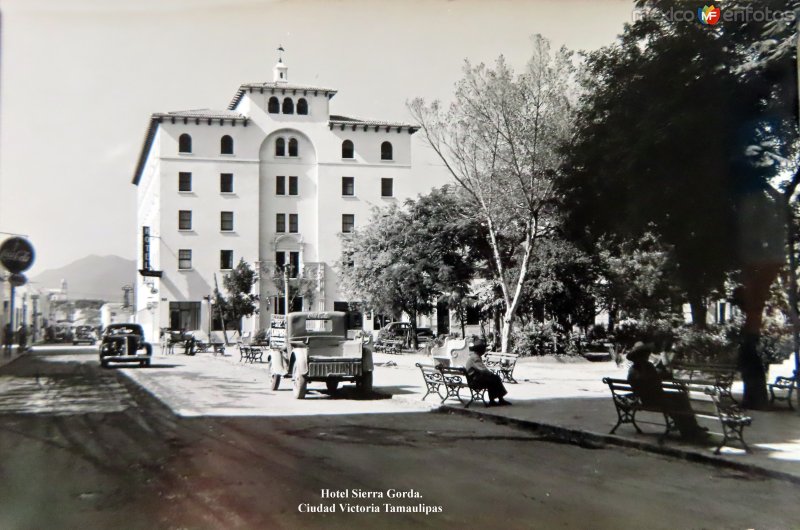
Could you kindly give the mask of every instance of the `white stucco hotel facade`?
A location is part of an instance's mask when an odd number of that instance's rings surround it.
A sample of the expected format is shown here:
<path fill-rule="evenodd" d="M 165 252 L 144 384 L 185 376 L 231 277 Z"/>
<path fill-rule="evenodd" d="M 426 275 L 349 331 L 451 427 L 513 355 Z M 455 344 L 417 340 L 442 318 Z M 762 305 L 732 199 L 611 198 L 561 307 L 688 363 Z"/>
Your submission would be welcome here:
<path fill-rule="evenodd" d="M 136 320 L 142 324 L 149 340 L 156 340 L 160 328 L 210 329 L 209 296 L 213 293 L 215 274 L 223 294 L 222 277 L 242 258 L 257 270 L 268 270 L 280 261 L 296 263 L 316 280 L 314 296 L 302 301 L 304 310 L 333 310 L 348 301 L 339 290 L 335 265 L 340 258 L 341 233 L 368 223 L 372 207 L 382 207 L 425 191 L 423 184 L 412 180 L 411 136 L 417 128 L 406 124 L 363 120 L 330 114 L 330 102 L 336 90 L 289 83 L 287 66 L 280 60 L 273 71 L 273 82 L 241 84 L 226 110 L 194 110 L 152 114 L 133 180 L 137 190 L 138 277 L 136 293 Z M 244 321 L 243 330 L 252 331 L 266 327 L 275 308 L 277 291 L 268 274 L 263 272 L 254 289 L 261 296 L 259 315 Z M 370 314 L 364 314 L 364 327 L 371 330 Z"/>

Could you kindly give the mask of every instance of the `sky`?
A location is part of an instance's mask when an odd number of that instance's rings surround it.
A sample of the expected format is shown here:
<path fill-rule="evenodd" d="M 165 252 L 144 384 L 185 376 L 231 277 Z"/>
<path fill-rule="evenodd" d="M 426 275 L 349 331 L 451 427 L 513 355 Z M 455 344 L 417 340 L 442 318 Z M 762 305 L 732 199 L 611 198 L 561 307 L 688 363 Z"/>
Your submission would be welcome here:
<path fill-rule="evenodd" d="M 631 0 L 13 0 L 0 0 L 0 233 L 0 241 L 10 233 L 27 235 L 36 249 L 36 261 L 28 276 L 65 265 L 91 254 L 136 258 L 138 235 L 135 228 L 136 189 L 131 180 L 151 113 L 200 108 L 224 109 L 241 83 L 271 81 L 278 46 L 282 44 L 291 82 L 338 89 L 331 103 L 331 113 L 378 120 L 412 122 L 405 103 L 416 97 L 449 101 L 465 61 L 492 63 L 501 53 L 519 71 L 530 57 L 532 35 L 540 33 L 557 46 L 590 51 L 611 43 L 633 16 Z M 445 184 L 448 177 L 418 132 L 411 147 L 416 177 L 435 185 Z"/>

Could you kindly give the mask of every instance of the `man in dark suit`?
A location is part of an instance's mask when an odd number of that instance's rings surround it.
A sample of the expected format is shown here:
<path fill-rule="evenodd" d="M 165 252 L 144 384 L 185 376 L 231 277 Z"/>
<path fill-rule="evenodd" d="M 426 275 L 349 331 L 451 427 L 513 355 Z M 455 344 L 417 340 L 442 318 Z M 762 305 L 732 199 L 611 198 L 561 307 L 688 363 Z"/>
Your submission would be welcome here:
<path fill-rule="evenodd" d="M 471 353 L 465 364 L 467 375 L 470 385 L 476 388 L 486 389 L 490 397 L 489 405 L 509 405 L 512 404 L 503 398 L 507 393 L 500 377 L 489 370 L 482 361 L 482 355 L 486 352 L 487 346 L 485 340 L 478 338 L 474 338 L 470 344 L 469 349 Z"/>

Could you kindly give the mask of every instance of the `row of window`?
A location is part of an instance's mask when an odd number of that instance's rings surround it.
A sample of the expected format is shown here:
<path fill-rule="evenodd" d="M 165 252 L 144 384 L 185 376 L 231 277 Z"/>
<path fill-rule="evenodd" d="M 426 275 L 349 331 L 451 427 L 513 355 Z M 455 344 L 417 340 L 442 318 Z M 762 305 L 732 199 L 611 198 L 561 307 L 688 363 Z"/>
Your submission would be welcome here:
<path fill-rule="evenodd" d="M 289 270 L 292 278 L 296 277 L 300 270 L 300 253 L 296 251 L 287 252 L 279 251 L 275 253 L 275 261 L 280 270 L 287 265 L 289 265 Z M 181 270 L 187 270 L 192 269 L 192 249 L 179 249 L 178 254 L 178 268 Z M 234 255 L 233 250 L 220 250 L 220 270 L 232 270 L 234 266 Z"/>
<path fill-rule="evenodd" d="M 341 221 L 341 233 L 353 233 L 355 226 L 355 215 L 351 214 L 342 214 Z M 283 213 L 276 213 L 276 233 L 287 233 L 287 214 Z M 288 233 L 299 233 L 299 221 L 298 214 L 288 214 Z"/>
<path fill-rule="evenodd" d="M 192 138 L 190 134 L 185 133 L 180 135 L 179 140 L 179 153 L 190 154 L 192 153 Z M 232 137 L 228 135 L 223 135 L 220 140 L 220 154 L 234 154 L 234 143 Z"/>
<path fill-rule="evenodd" d="M 342 196 L 355 196 L 355 177 L 342 177 L 341 184 L 341 190 Z M 381 197 L 386 198 L 393 197 L 393 178 L 381 178 Z"/>
<path fill-rule="evenodd" d="M 354 143 L 350 140 L 343 140 L 341 148 L 341 155 L 343 159 L 354 159 Z M 381 160 L 393 160 L 393 147 L 391 142 L 385 141 L 381 145 L 380 151 L 381 155 Z"/>
<path fill-rule="evenodd" d="M 287 187 L 287 176 L 276 176 L 276 195 L 284 195 L 295 196 L 299 194 L 299 182 L 297 176 L 288 176 L 288 190 Z M 179 192 L 192 192 L 192 172 L 179 172 L 179 179 L 178 188 Z M 234 190 L 232 173 L 220 173 L 220 193 L 233 193 Z M 355 177 L 342 177 L 341 188 L 343 196 L 355 196 Z M 393 197 L 393 178 L 381 178 L 381 197 Z"/>
<path fill-rule="evenodd" d="M 192 249 L 179 249 L 178 254 L 178 266 L 179 270 L 187 270 L 192 269 Z M 220 270 L 229 270 L 233 269 L 234 258 L 233 254 L 233 250 L 220 250 Z"/>
<path fill-rule="evenodd" d="M 178 229 L 184 231 L 192 230 L 192 210 L 179 210 L 178 214 Z M 220 214 L 220 230 L 224 232 L 230 232 L 234 230 L 234 212 L 228 211 L 222 211 Z"/>
<path fill-rule="evenodd" d="M 287 143 L 286 139 L 282 137 L 277 137 L 275 144 L 275 156 L 282 157 L 287 156 Z M 297 139 L 291 137 L 288 141 L 288 157 L 295 157 L 299 156 L 298 143 Z"/>
<path fill-rule="evenodd" d="M 288 219 L 288 233 L 299 233 L 299 215 L 294 213 L 289 214 L 281 213 L 276 213 L 276 233 L 287 233 L 287 217 Z M 192 210 L 179 210 L 178 215 L 178 229 L 182 231 L 188 231 L 192 230 L 192 218 L 193 214 Z M 232 232 L 234 229 L 234 212 L 228 211 L 222 211 L 220 214 L 220 231 L 225 232 Z M 353 232 L 355 224 L 355 216 L 352 214 L 342 214 L 342 233 L 349 233 Z"/>
<path fill-rule="evenodd" d="M 308 104 L 306 99 L 301 97 L 297 101 L 296 106 L 292 98 L 288 97 L 284 98 L 282 104 L 278 98 L 273 96 L 268 100 L 268 113 L 275 114 L 294 114 L 295 110 L 298 115 L 308 115 Z"/>
<path fill-rule="evenodd" d="M 192 137 L 185 133 L 180 135 L 179 140 L 179 153 L 192 154 Z M 234 146 L 232 137 L 228 135 L 223 135 L 220 141 L 220 154 L 234 154 Z M 343 159 L 354 159 L 354 143 L 350 140 L 343 140 L 341 148 L 341 155 Z M 383 141 L 380 150 L 381 156 L 381 160 L 393 160 L 393 147 L 391 142 Z M 275 156 L 287 156 L 287 139 L 280 137 L 275 140 Z M 294 138 L 288 139 L 288 157 L 299 157 L 298 141 Z"/>
<path fill-rule="evenodd" d="M 179 172 L 178 192 L 192 192 L 192 172 Z M 220 193 L 233 193 L 234 189 L 233 184 L 233 173 L 220 173 Z"/>

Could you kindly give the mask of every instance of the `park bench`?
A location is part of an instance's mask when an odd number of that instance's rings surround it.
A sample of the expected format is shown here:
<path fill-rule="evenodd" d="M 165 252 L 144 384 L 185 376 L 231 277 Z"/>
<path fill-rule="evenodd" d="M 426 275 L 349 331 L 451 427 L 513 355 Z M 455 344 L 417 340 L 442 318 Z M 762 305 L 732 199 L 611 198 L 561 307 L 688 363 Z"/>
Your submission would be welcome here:
<path fill-rule="evenodd" d="M 665 392 L 678 392 L 686 394 L 691 400 L 695 418 L 712 418 L 718 421 L 722 428 L 723 439 L 715 450 L 715 454 L 719 454 L 722 448 L 731 440 L 739 440 L 746 451 L 750 451 L 743 437 L 743 429 L 751 424 L 751 418 L 745 415 L 739 406 L 732 398 L 729 391 L 723 393 L 714 383 L 668 380 L 661 383 Z M 634 393 L 628 380 L 605 377 L 602 381 L 610 387 L 618 419 L 610 434 L 614 433 L 619 426 L 626 423 L 632 424 L 638 433 L 643 433 L 636 421 L 636 413 L 641 412 L 650 412 L 660 414 L 664 417 L 665 431 L 659 436 L 659 442 L 663 442 L 670 432 L 677 430 L 675 423 L 668 412 L 656 406 L 645 406 Z"/>
<path fill-rule="evenodd" d="M 735 401 L 731 389 L 737 370 L 736 364 L 718 363 L 705 363 L 675 362 L 671 365 L 672 373 L 672 379 L 685 383 L 691 386 L 696 385 L 712 387 L 716 389 L 720 395 Z"/>
<path fill-rule="evenodd" d="M 778 376 L 773 383 L 767 384 L 770 394 L 770 402 L 771 404 L 777 401 L 786 401 L 790 409 L 794 410 L 792 402 L 792 396 L 795 386 L 798 386 L 798 374 L 795 370 L 792 377 Z M 785 392 L 785 395 L 776 394 L 776 391 Z"/>
<path fill-rule="evenodd" d="M 477 399 L 480 399 L 486 407 L 488 405 L 485 399 L 485 389 L 481 389 L 473 388 L 470 384 L 466 369 L 462 367 L 446 367 L 442 365 L 436 365 L 442 376 L 442 384 L 446 391 L 446 395 L 442 398 L 442 403 L 451 397 L 458 399 L 463 405 L 464 401 L 460 394 L 461 390 L 466 388 L 470 393 L 470 400 L 465 404 L 466 409 Z"/>
<path fill-rule="evenodd" d="M 242 361 L 254 363 L 255 362 L 263 362 L 263 348 L 257 346 L 247 345 L 240 342 L 236 344 L 240 353 L 240 362 Z"/>
<path fill-rule="evenodd" d="M 502 378 L 503 381 L 511 383 L 519 383 L 513 378 L 513 373 L 519 354 L 503 353 L 488 352 L 483 357 L 483 361 L 486 367 L 494 373 Z"/>
<path fill-rule="evenodd" d="M 443 375 L 436 366 L 419 364 L 421 363 L 416 363 L 416 365 L 421 371 L 426 387 L 426 395 L 421 399 L 425 400 L 427 396 L 434 393 L 441 398 L 439 390 L 444 383 Z"/>

